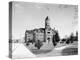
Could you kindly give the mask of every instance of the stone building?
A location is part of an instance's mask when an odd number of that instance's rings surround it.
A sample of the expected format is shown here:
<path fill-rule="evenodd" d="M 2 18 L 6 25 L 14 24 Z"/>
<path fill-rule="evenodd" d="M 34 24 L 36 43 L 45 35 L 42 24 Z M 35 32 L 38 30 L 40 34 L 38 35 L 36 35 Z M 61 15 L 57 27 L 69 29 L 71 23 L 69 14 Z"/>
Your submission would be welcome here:
<path fill-rule="evenodd" d="M 25 42 L 33 41 L 33 35 L 34 37 L 33 33 L 33 30 L 26 30 L 25 35 Z"/>
<path fill-rule="evenodd" d="M 40 40 L 40 41 L 44 41 L 44 31 L 41 27 L 40 29 L 36 29 L 38 30 L 34 32 L 34 33 L 35 39 L 34 37 L 35 41 Z"/>
<path fill-rule="evenodd" d="M 34 29 L 32 30 L 26 30 L 25 35 L 25 42 L 29 41 L 36 42 L 38 40 L 42 41 L 43 42 L 48 42 L 46 43 L 52 42 L 53 35 L 55 35 L 55 30 L 50 27 L 50 18 L 49 20 L 48 15 L 45 20 L 45 28 Z"/>

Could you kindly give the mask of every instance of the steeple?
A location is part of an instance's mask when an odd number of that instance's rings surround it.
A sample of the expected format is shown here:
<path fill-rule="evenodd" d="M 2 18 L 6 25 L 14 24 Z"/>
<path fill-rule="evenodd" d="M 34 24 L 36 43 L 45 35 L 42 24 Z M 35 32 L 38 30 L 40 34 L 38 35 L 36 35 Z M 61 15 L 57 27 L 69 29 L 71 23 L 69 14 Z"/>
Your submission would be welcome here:
<path fill-rule="evenodd" d="M 51 28 L 50 27 L 50 18 L 49 20 L 48 15 L 45 20 L 45 29 Z"/>
<path fill-rule="evenodd" d="M 45 20 L 48 20 L 48 18 L 49 20 L 48 15 Z"/>

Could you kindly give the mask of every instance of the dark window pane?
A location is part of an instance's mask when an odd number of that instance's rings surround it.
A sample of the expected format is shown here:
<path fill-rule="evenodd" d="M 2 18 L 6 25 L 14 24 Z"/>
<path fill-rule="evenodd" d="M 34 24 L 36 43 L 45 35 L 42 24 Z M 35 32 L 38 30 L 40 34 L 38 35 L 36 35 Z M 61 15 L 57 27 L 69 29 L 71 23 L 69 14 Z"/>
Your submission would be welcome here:
<path fill-rule="evenodd" d="M 50 40 L 49 36 L 47 39 L 48 40 Z"/>
<path fill-rule="evenodd" d="M 50 34 L 50 32 L 46 32 L 49 34 Z"/>

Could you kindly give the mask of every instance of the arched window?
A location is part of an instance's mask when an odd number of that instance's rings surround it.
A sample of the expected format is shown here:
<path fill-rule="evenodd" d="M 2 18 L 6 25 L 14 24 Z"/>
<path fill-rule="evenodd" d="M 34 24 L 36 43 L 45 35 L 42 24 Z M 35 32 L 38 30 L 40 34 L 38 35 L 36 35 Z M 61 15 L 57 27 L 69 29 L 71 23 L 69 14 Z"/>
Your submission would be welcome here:
<path fill-rule="evenodd" d="M 50 37 L 48 37 L 47 40 L 50 40 Z"/>

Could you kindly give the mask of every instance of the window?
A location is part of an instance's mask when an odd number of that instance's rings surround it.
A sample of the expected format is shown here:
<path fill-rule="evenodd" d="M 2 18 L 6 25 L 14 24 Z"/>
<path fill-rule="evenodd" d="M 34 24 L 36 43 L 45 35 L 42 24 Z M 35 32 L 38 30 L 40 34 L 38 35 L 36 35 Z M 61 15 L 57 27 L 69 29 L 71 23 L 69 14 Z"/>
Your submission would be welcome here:
<path fill-rule="evenodd" d="M 48 40 L 50 40 L 49 36 L 47 39 Z"/>
<path fill-rule="evenodd" d="M 50 34 L 50 32 L 46 32 L 49 34 Z"/>

